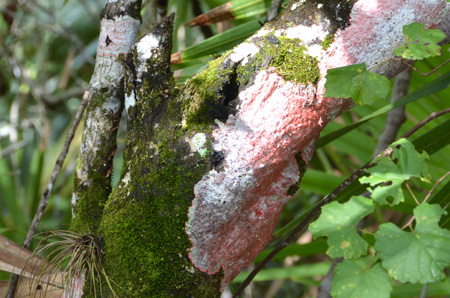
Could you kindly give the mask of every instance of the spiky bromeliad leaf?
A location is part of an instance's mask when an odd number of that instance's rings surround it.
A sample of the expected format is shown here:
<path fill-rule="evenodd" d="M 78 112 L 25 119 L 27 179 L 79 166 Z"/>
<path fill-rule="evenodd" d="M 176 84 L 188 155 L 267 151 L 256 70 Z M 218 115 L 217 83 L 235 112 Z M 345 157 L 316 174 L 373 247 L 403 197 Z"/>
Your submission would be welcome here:
<path fill-rule="evenodd" d="M 425 161 L 429 155 L 425 152 L 419 154 L 415 149 L 412 143 L 405 139 L 401 139 L 390 146 L 394 149 L 393 153 L 391 157 L 386 156 L 379 159 L 377 165 L 365 171 L 372 174 L 368 177 L 359 178 L 361 183 L 368 183 L 375 188 L 369 189 L 372 195 L 372 199 L 381 205 L 388 204 L 387 198 L 392 197 L 393 201 L 389 204 L 394 205 L 398 204 L 404 200 L 401 184 L 406 180 L 412 177 L 419 177 L 424 181 L 428 181 L 427 176 L 427 167 Z"/>
<path fill-rule="evenodd" d="M 416 222 L 415 232 L 405 232 L 392 223 L 382 224 L 375 235 L 375 248 L 378 252 L 381 259 L 383 267 L 388 270 L 388 274 L 401 282 L 424 283 L 422 284 L 443 280 L 446 276 L 442 270 L 450 265 L 450 231 L 439 227 L 438 223 L 441 216 L 446 213 L 439 205 L 435 204 L 431 205 L 427 203 L 423 203 L 414 209 L 414 214 Z"/>
<path fill-rule="evenodd" d="M 357 258 L 367 253 L 367 242 L 357 234 L 357 226 L 360 220 L 365 216 L 373 212 L 374 206 L 373 201 L 361 196 L 357 196 L 352 198 L 347 202 L 343 204 L 337 202 L 333 202 L 323 207 L 321 216 L 314 222 L 310 225 L 309 229 L 315 238 L 322 236 L 328 237 L 328 247 L 327 254 L 333 258 L 343 257 L 347 259 L 350 258 Z"/>
<path fill-rule="evenodd" d="M 187 26 L 204 26 L 219 22 L 231 20 L 236 20 L 250 17 L 265 14 L 270 6 L 271 2 L 270 0 L 233 0 L 212 9 L 207 12 L 197 16 L 193 19 L 185 24 Z"/>

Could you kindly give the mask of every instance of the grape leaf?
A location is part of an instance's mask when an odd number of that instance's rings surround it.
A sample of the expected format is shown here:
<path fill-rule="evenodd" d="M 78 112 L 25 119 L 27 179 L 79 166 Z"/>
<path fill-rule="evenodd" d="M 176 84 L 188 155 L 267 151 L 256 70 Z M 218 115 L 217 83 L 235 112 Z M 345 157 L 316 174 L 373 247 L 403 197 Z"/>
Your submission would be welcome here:
<path fill-rule="evenodd" d="M 383 269 L 379 263 L 375 264 L 373 267 L 369 268 L 370 263 L 373 257 L 371 256 L 366 257 L 355 260 L 345 260 L 336 266 L 334 273 L 335 275 L 333 279 L 331 295 L 335 298 L 346 297 L 344 298 L 357 297 L 386 298 L 390 297 L 390 293 L 392 289 L 388 273 Z"/>
<path fill-rule="evenodd" d="M 425 29 L 423 24 L 417 23 L 412 23 L 403 27 L 403 32 L 405 36 L 406 44 L 395 49 L 394 54 L 403 58 L 407 59 L 420 60 L 426 58 L 440 55 L 440 51 L 441 47 L 436 44 L 445 38 L 445 34 L 438 29 Z"/>
<path fill-rule="evenodd" d="M 363 177 L 359 179 L 361 183 L 369 183 L 375 189 L 370 189 L 371 194 L 374 201 L 381 205 L 388 204 L 387 198 L 392 196 L 393 200 L 390 204 L 394 205 L 398 204 L 404 200 L 401 184 L 406 180 L 412 177 L 418 177 L 427 182 L 427 167 L 425 161 L 428 157 L 426 152 L 419 154 L 415 149 L 413 144 L 409 141 L 405 139 L 401 139 L 389 146 L 394 149 L 391 157 L 388 156 L 379 158 L 377 165 L 365 171 L 371 174 L 369 177 Z"/>
<path fill-rule="evenodd" d="M 365 216 L 373 212 L 374 206 L 373 201 L 361 196 L 356 196 L 351 198 L 348 202 L 341 204 L 337 202 L 333 202 L 327 205 L 322 208 L 322 213 L 318 219 L 310 225 L 309 229 L 315 238 L 323 236 L 328 237 L 327 242 L 329 247 L 326 253 L 333 258 L 343 257 L 347 259 L 350 258 L 357 258 L 367 253 L 367 243 L 363 238 L 358 235 L 356 227 L 360 220 Z"/>
<path fill-rule="evenodd" d="M 338 68 L 330 69 L 327 71 L 325 87 L 326 87 L 325 97 L 347 98 L 351 97 L 356 104 L 360 105 L 369 104 L 376 100 L 385 99 L 390 90 L 390 82 L 386 77 L 367 71 L 365 64 L 357 64 Z"/>
<path fill-rule="evenodd" d="M 414 209 L 416 223 L 415 232 L 406 232 L 391 223 L 382 224 L 375 235 L 375 249 L 378 251 L 383 267 L 387 269 L 390 275 L 401 282 L 422 283 L 422 284 L 440 281 L 446 277 L 443 271 L 444 268 L 450 265 L 450 231 L 439 227 L 438 223 L 441 216 L 447 213 L 437 204 L 431 205 L 427 203 L 423 203 Z"/>

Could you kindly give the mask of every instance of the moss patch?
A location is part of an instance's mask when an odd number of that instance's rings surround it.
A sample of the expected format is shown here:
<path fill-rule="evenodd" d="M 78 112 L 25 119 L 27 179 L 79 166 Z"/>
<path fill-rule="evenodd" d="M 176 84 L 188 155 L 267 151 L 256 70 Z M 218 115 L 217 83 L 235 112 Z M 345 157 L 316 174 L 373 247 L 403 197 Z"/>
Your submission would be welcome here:
<path fill-rule="evenodd" d="M 332 33 L 328 34 L 324 40 L 321 44 L 323 49 L 326 50 L 327 50 L 333 41 L 334 41 L 335 37 L 335 33 L 331 34 Z"/>
<path fill-rule="evenodd" d="M 292 39 L 284 37 L 277 37 L 279 44 L 273 48 L 275 52 L 272 60 L 269 65 L 276 67 L 277 71 L 283 76 L 285 80 L 292 81 L 305 84 L 310 83 L 317 84 L 320 74 L 317 66 L 318 62 L 316 58 L 306 54 L 306 48 L 301 43 L 300 39 Z"/>
<path fill-rule="evenodd" d="M 272 34 L 268 34 L 259 41 L 253 41 L 259 44 L 261 50 L 255 56 L 250 59 L 250 62 L 243 66 L 238 66 L 238 76 L 241 85 L 245 85 L 251 78 L 257 70 L 275 66 L 277 72 L 284 77 L 285 80 L 305 84 L 312 83 L 317 84 L 320 75 L 318 67 L 318 63 L 317 59 L 307 54 L 306 49 L 302 44 L 300 39 L 294 39 L 283 37 L 277 37 Z"/>
<path fill-rule="evenodd" d="M 181 104 L 173 90 L 173 81 L 161 79 L 166 85 L 153 85 L 151 80 L 146 80 L 142 86 L 142 95 L 135 106 L 129 108 L 127 148 L 124 153 L 124 164 L 121 180 L 114 189 L 105 208 L 100 231 L 104 240 L 104 267 L 111 279 L 118 284 L 116 289 L 120 297 L 217 297 L 219 293 L 221 273 L 211 276 L 201 272 L 192 265 L 188 257 L 190 242 L 184 230 L 188 211 L 194 197 L 193 187 L 211 167 L 209 160 L 212 150 L 207 150 L 204 158 L 195 152 L 191 154 L 189 145 L 184 139 L 194 135 L 194 131 L 189 131 L 181 126 Z M 211 144 L 207 142 L 204 146 L 210 149 Z"/>

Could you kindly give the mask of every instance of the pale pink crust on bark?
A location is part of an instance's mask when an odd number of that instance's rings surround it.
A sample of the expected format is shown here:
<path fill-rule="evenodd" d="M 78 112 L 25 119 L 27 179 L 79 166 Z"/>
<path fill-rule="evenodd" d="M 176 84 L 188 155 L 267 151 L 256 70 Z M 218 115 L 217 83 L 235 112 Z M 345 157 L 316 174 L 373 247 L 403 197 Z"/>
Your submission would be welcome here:
<path fill-rule="evenodd" d="M 386 0 L 382 1 L 368 0 L 357 1 L 352 10 L 351 17 L 351 26 L 337 33 L 335 40 L 327 51 L 326 57 L 321 61 L 322 76 L 329 69 L 359 63 L 366 63 L 367 67 L 371 68 L 380 63 L 394 57 L 393 50 L 397 47 L 406 43 L 402 32 L 403 26 L 416 22 L 425 24 L 425 27 L 435 26 L 439 21 L 441 17 L 441 13 L 447 4 L 445 0 Z M 386 64 L 374 69 L 375 72 L 383 74 L 393 66 L 387 62 Z"/>
<path fill-rule="evenodd" d="M 220 123 L 213 135 L 216 142 L 214 149 L 225 153 L 224 169 L 218 172 L 213 169 L 194 186 L 195 198 L 189 211 L 186 231 L 192 244 L 189 256 L 196 267 L 212 275 L 222 269 L 224 273 L 221 285 L 226 285 L 257 256 L 270 240 L 282 208 L 289 198 L 285 194 L 289 187 L 299 179 L 299 172 L 295 157 L 301 151 L 306 162 L 312 157 L 314 142 L 327 123 L 352 106 L 352 100 L 323 98 L 325 77 L 327 69 L 359 63 L 366 63 L 369 68 L 393 57 L 392 50 L 404 43 L 402 27 L 413 22 L 420 22 L 430 27 L 441 22 L 442 13 L 448 6 L 445 0 L 361 0 L 356 3 L 352 13 L 351 26 L 337 33 L 335 40 L 327 51 L 318 59 L 321 78 L 316 89 L 313 85 L 295 85 L 291 82 L 285 82 L 281 76 L 270 70 L 261 71 L 255 78 L 254 84 L 239 94 L 240 106 L 236 115 L 230 115 L 225 125 Z M 402 66 L 397 62 L 389 62 L 373 71 L 389 76 L 394 75 Z"/>
<path fill-rule="evenodd" d="M 268 243 L 275 228 L 282 208 L 289 198 L 285 195 L 289 187 L 299 180 L 299 172 L 295 155 L 317 138 L 322 128 L 318 123 L 327 122 L 332 119 L 320 119 L 325 115 L 337 115 L 339 111 L 330 111 L 343 105 L 315 101 L 315 87 L 311 84 L 307 86 L 284 81 L 282 77 L 269 69 L 258 74 L 253 85 L 239 94 L 240 104 L 239 112 L 235 115 L 230 115 L 225 125 L 219 122 L 219 127 L 213 135 L 216 142 L 214 149 L 225 153 L 224 170 L 219 172 L 212 170 L 194 187 L 195 198 L 192 206 L 189 210 L 189 220 L 185 229 L 193 244 L 189 256 L 197 268 L 210 274 L 214 274 L 222 268 L 224 272 L 223 285 L 228 284 L 243 269 L 247 266 Z"/>

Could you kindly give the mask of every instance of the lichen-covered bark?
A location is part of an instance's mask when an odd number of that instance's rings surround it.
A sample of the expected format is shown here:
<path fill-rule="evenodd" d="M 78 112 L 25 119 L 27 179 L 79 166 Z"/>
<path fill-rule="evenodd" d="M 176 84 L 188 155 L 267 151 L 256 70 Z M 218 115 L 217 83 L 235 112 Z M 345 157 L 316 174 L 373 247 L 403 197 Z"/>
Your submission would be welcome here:
<path fill-rule="evenodd" d="M 403 39 L 402 26 L 418 20 L 428 26 L 441 26 L 445 32 L 450 27 L 449 6 L 445 0 L 399 0 L 321 1 L 292 1 L 281 16 L 265 26 L 250 39 L 211 63 L 208 68 L 190 81 L 180 90 L 176 90 L 170 68 L 171 18 L 140 40 L 126 56 L 127 78 L 125 89 L 125 102 L 128 118 L 128 133 L 122 174 L 119 182 L 110 195 L 103 212 L 82 215 L 80 198 L 75 210 L 76 226 L 87 217 L 86 226 L 95 225 L 102 214 L 99 232 L 103 239 L 104 256 L 103 264 L 108 275 L 118 286 L 114 289 L 124 297 L 217 297 L 222 287 L 231 281 L 267 244 L 276 225 L 280 211 L 289 198 L 293 186 L 297 184 L 314 151 L 314 143 L 327 123 L 352 106 L 352 100 L 323 97 L 326 71 L 331 68 L 356 63 L 367 63 L 369 67 L 384 62 Z M 400 62 L 390 62 L 390 67 L 374 70 L 390 77 L 402 68 Z M 93 203 L 103 203 L 108 192 L 107 187 L 101 201 L 94 198 Z M 97 155 L 92 158 L 101 164 L 105 155 Z M 80 167 L 77 179 L 86 184 Z M 92 172 L 105 178 L 105 169 Z"/>
<path fill-rule="evenodd" d="M 126 147 L 124 154 L 124 166 L 119 184 L 115 187 L 105 208 L 100 230 L 104 243 L 104 258 L 103 263 L 111 279 L 121 285 L 116 289 L 122 297 L 218 297 L 221 274 L 211 276 L 196 269 L 190 261 L 187 254 L 190 244 L 189 240 L 184 230 L 188 210 L 194 196 L 192 190 L 195 184 L 210 167 L 210 160 L 201 156 L 194 148 L 195 144 L 201 147 L 210 147 L 191 131 L 183 129 L 181 123 L 181 107 L 170 68 L 171 38 L 173 15 L 137 42 L 126 58 L 127 72 L 126 92 L 128 133 Z"/>
<path fill-rule="evenodd" d="M 124 68 L 118 56 L 126 54 L 135 41 L 137 30 L 140 24 L 140 13 L 141 1 L 121 0 L 119 1 L 107 1 L 105 8 L 102 13 L 101 26 L 95 69 L 90 85 L 90 97 L 87 109 L 87 114 L 76 172 L 72 202 L 73 217 L 72 229 L 95 234 L 99 224 L 104 206 L 111 191 L 111 180 L 112 162 L 116 148 L 116 135 L 123 106 L 123 90 Z"/>
<path fill-rule="evenodd" d="M 368 1 L 360 0 L 352 7 L 353 1 L 343 1 L 330 13 L 331 8 L 328 2 L 314 1 L 294 1 L 280 18 L 262 29 L 254 36 L 212 64 L 209 69 L 192 80 L 191 86 L 200 96 L 192 96 L 193 101 L 200 100 L 193 109 L 186 109 L 186 119 L 197 119 L 202 104 L 216 103 L 215 111 L 221 105 L 231 113 L 224 124 L 217 120 L 218 126 L 212 133 L 213 150 L 224 154 L 221 170 L 212 169 L 194 186 L 195 198 L 189 212 L 186 229 L 192 244 L 189 256 L 196 267 L 210 274 L 223 270 L 222 286 L 231 282 L 236 275 L 250 263 L 267 244 L 276 225 L 280 211 L 289 198 L 286 194 L 291 186 L 299 180 L 300 174 L 295 157 L 301 154 L 300 164 L 308 163 L 314 150 L 314 143 L 323 128 L 338 115 L 352 107 L 351 99 L 324 98 L 325 75 L 328 69 L 358 63 L 365 63 L 370 67 L 383 65 L 374 71 L 390 77 L 396 74 L 404 65 L 397 61 L 385 62 L 393 56 L 393 50 L 404 42 L 402 26 L 414 22 L 421 22 L 428 26 L 435 27 L 443 16 L 448 18 L 442 11 L 448 9 L 447 1 Z M 211 89 L 201 84 L 210 81 L 214 82 Z M 330 34 L 334 34 L 333 42 L 329 42 Z M 233 95 L 228 90 L 236 90 Z"/>

